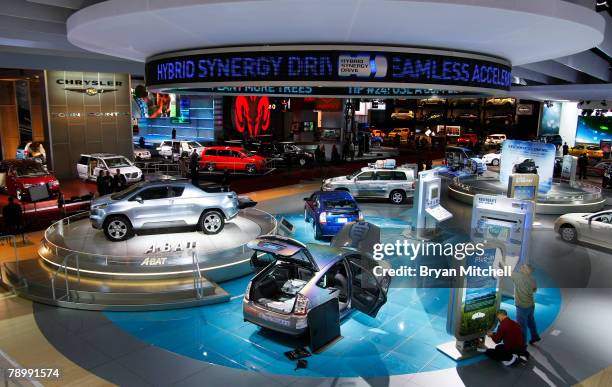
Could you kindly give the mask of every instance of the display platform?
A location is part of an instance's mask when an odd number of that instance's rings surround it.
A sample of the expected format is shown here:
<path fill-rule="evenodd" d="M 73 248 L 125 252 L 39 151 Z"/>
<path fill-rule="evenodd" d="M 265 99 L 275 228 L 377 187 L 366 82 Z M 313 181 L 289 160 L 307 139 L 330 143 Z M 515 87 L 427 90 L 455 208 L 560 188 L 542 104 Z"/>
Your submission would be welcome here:
<path fill-rule="evenodd" d="M 246 277 L 222 283 L 223 288 L 232 295 L 228 303 L 172 311 L 135 313 L 125 312 L 105 312 L 105 316 L 124 331 L 151 345 L 204 362 L 237 369 L 280 375 L 311 377 L 383 377 L 448 369 L 475 363 L 487 358 L 483 355 L 457 362 L 438 351 L 437 346 L 454 339 L 446 330 L 446 319 L 450 293 L 448 288 L 417 287 L 394 278 L 386 302 L 375 319 L 355 311 L 341 321 L 342 339 L 321 353 L 307 357 L 308 368 L 295 371 L 295 362 L 284 357 L 284 352 L 308 345 L 308 338 L 297 338 L 261 328 L 243 320 L 242 305 L 244 292 L 251 278 Z M 543 333 L 555 320 L 561 308 L 561 293 L 544 271 L 536 271 L 539 289 L 536 299 L 536 322 Z M 397 240 L 409 224 L 405 220 L 366 215 L 365 219 L 381 228 L 381 242 Z M 311 224 L 305 223 L 301 214 L 278 214 L 294 224 L 293 237 L 305 243 L 328 243 L 314 240 Z M 513 300 L 505 299 L 501 305 L 515 318 Z M 389 262 L 393 268 L 406 262 L 393 257 Z"/>
<path fill-rule="evenodd" d="M 601 188 L 591 184 L 578 182 L 572 184 L 563 182 L 554 181 L 551 190 L 545 194 L 539 193 L 537 198 L 536 207 L 536 213 L 541 214 L 550 214 L 554 215 L 558 214 L 588 212 L 594 212 L 598 211 L 604 207 L 606 201 L 601 192 Z M 471 175 L 465 176 L 455 177 L 449 185 L 449 196 L 455 199 L 471 205 L 476 194 L 500 195 L 506 196 L 507 186 L 501 183 L 497 177 L 479 177 Z"/>
<path fill-rule="evenodd" d="M 187 232 L 170 232 L 163 230 L 146 230 L 126 241 L 114 242 L 107 240 L 102 231 L 92 228 L 86 213 L 66 218 L 50 226 L 45 232 L 43 240 L 38 252 L 40 256 L 46 263 L 55 268 L 66 265 L 69 271 L 76 272 L 78 259 L 78 269 L 82 274 L 93 277 L 111 277 L 116 279 L 139 278 L 154 279 L 183 277 L 192 275 L 197 264 L 200 272 L 212 281 L 222 281 L 239 277 L 251 271 L 249 260 L 252 252 L 245 247 L 246 243 L 260 235 L 274 232 L 277 224 L 273 216 L 256 209 L 250 208 L 241 211 L 238 216 L 227 223 L 221 233 L 214 235 L 208 235 L 192 229 L 182 230 Z"/>
<path fill-rule="evenodd" d="M 53 305 L 77 309 L 100 310 L 122 310 L 137 311 L 171 309 L 198 306 L 229 301 L 231 295 L 216 283 L 238 278 L 252 271 L 250 260 L 252 251 L 245 246 L 247 242 L 261 235 L 276 232 L 277 221 L 271 214 L 252 208 L 241 210 L 237 217 L 227 223 L 223 231 L 216 235 L 209 235 L 191 230 L 174 231 L 170 233 L 159 230 L 142 233 L 124 242 L 109 242 L 101 231 L 92 228 L 86 212 L 65 218 L 55 223 L 46 230 L 38 252 L 40 259 L 15 259 L 2 265 L 2 279 L 15 293 L 32 300 Z"/>

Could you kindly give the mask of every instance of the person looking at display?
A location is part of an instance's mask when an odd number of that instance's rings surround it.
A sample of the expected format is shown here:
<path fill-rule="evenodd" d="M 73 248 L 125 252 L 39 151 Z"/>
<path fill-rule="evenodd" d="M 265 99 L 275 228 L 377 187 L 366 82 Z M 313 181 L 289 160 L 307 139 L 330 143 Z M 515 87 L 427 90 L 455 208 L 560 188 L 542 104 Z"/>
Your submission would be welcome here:
<path fill-rule="evenodd" d="M 569 153 L 569 147 L 567 143 L 565 141 L 562 147 L 562 152 L 563 156 L 568 155 Z"/>
<path fill-rule="evenodd" d="M 115 174 L 112 179 L 112 191 L 115 192 L 119 192 L 126 188 L 126 183 L 125 178 L 121 175 L 120 170 L 121 169 L 117 169 Z"/>
<path fill-rule="evenodd" d="M 518 323 L 510 318 L 505 310 L 500 309 L 497 313 L 497 318 L 499 322 L 496 332 L 488 332 L 487 334 L 497 345 L 493 348 L 486 349 L 485 355 L 493 360 L 499 361 L 506 366 L 511 366 L 516 364 L 520 361 L 527 361 L 530 356 L 526 350 L 525 340 Z"/>
<path fill-rule="evenodd" d="M 139 147 L 144 149 L 145 147 L 145 141 L 144 137 L 141 136 L 139 139 Z"/>
<path fill-rule="evenodd" d="M 98 194 L 99 196 L 103 196 L 107 194 L 105 186 L 105 180 L 104 171 L 100 170 L 98 176 L 96 180 Z"/>
<path fill-rule="evenodd" d="M 21 232 L 22 220 L 22 213 L 23 215 L 22 207 L 18 204 L 14 202 L 14 197 L 9 195 L 8 200 L 8 204 L 3 208 L 2 212 L 4 224 L 8 234 L 11 235 L 16 235 Z"/>
<path fill-rule="evenodd" d="M 173 128 L 171 134 L 173 140 L 176 139 L 176 130 L 177 129 Z"/>
<path fill-rule="evenodd" d="M 534 295 L 537 290 L 537 284 L 535 279 L 532 274 L 534 270 L 532 266 L 528 264 L 523 264 L 519 270 L 512 273 L 512 280 L 514 284 L 514 297 L 517 314 L 517 322 L 519 323 L 524 338 L 527 339 L 528 328 L 531 336 L 530 345 L 541 340 L 537 331 L 534 315 L 535 308 Z"/>

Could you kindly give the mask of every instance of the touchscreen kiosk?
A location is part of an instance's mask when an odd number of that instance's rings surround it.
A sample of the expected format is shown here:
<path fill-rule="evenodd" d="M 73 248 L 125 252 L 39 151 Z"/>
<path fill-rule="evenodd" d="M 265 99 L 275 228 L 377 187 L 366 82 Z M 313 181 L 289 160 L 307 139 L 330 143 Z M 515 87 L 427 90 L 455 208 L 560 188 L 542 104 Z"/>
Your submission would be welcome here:
<path fill-rule="evenodd" d="M 430 239 L 438 233 L 438 224 L 453 217 L 452 214 L 440 205 L 441 185 L 441 179 L 435 170 L 419 171 L 419 178 L 414 200 L 414 206 L 415 216 L 413 216 L 413 230 L 416 230 L 416 238 Z"/>

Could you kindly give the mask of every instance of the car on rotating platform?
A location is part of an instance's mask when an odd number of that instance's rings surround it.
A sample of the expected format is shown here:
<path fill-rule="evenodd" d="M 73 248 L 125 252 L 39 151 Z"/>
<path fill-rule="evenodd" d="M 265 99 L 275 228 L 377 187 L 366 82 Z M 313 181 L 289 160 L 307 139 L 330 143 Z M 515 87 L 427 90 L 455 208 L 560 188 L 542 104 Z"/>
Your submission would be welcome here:
<path fill-rule="evenodd" d="M 321 190 L 324 191 L 346 191 L 356 198 L 384 198 L 389 200 L 394 204 L 401 204 L 405 202 L 406 198 L 414 196 L 415 184 L 415 172 L 413 168 L 396 167 L 394 159 L 380 160 L 349 175 L 331 178 L 323 180 Z"/>
<path fill-rule="evenodd" d="M 452 171 L 466 170 L 475 175 L 483 175 L 487 170 L 486 163 L 480 158 L 469 148 L 453 146 L 447 146 L 445 153 L 445 162 L 449 169 Z"/>
<path fill-rule="evenodd" d="M 60 191 L 60 184 L 57 178 L 48 170 L 46 166 L 32 159 L 23 159 L 19 160 L 6 160 L 0 161 L 0 188 L 8 194 L 15 197 L 21 201 L 30 201 L 30 188 L 36 186 L 46 186 L 48 194 L 52 196 L 58 195 Z"/>
<path fill-rule="evenodd" d="M 308 332 L 308 314 L 310 310 L 334 298 L 338 298 L 341 318 L 348 316 L 353 310 L 358 310 L 374 318 L 380 309 L 386 302 L 388 289 L 391 279 L 387 276 L 376 276 L 373 271 L 375 266 L 388 267 L 386 261 L 374 261 L 371 256 L 351 248 L 338 248 L 316 244 L 305 245 L 296 240 L 278 236 L 262 236 L 246 244 L 253 250 L 252 263 L 259 271 L 248 284 L 243 297 L 243 316 L 244 320 L 265 328 L 291 335 L 297 336 Z"/>
<path fill-rule="evenodd" d="M 336 235 L 346 223 L 364 220 L 363 216 L 356 201 L 349 192 L 343 191 L 319 191 L 312 194 L 310 197 L 304 198 L 304 218 L 306 223 L 312 222 L 316 240 Z"/>
<path fill-rule="evenodd" d="M 610 249 L 612 249 L 612 220 L 612 210 L 606 210 L 595 213 L 571 213 L 563 215 L 556 220 L 554 225 L 554 229 L 561 237 L 564 241 L 572 243 L 580 242 L 584 242 Z"/>
<path fill-rule="evenodd" d="M 198 226 L 203 233 L 211 235 L 220 233 L 223 229 L 226 222 L 232 219 L 239 213 L 239 200 L 235 192 L 226 192 L 223 187 L 199 187 L 184 179 L 168 179 L 138 183 L 118 193 L 104 196 L 94 200 L 91 206 L 90 219 L 92 226 L 97 229 L 102 229 L 107 239 L 114 242 L 126 240 L 133 236 L 135 230 L 193 226 Z"/>

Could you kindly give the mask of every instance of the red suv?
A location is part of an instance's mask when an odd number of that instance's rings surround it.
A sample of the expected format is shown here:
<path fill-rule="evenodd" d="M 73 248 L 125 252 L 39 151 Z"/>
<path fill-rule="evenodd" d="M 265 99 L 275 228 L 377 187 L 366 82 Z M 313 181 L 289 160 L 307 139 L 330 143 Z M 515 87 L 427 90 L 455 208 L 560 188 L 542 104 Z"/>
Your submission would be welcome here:
<path fill-rule="evenodd" d="M 239 147 L 216 146 L 206 147 L 202 153 L 199 163 L 201 169 L 205 169 L 210 172 L 217 170 L 244 171 L 251 173 L 261 171 L 265 168 L 266 158 L 258 155 L 252 155 L 244 149 Z"/>
<path fill-rule="evenodd" d="M 6 160 L 0 162 L 0 187 L 4 189 L 9 195 L 14 196 L 21 201 L 30 201 L 29 192 L 29 188 L 33 186 L 46 185 L 50 197 L 58 194 L 60 190 L 59 182 L 56 177 L 47 170 L 46 166 L 32 159 L 25 160 Z"/>
<path fill-rule="evenodd" d="M 457 138 L 456 144 L 462 146 L 467 146 L 474 147 L 478 142 L 478 138 L 477 134 L 473 133 L 466 133 Z"/>

